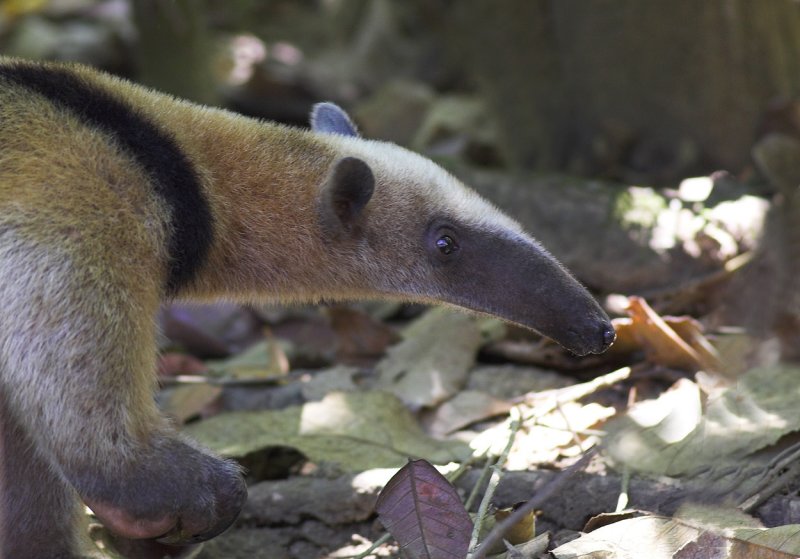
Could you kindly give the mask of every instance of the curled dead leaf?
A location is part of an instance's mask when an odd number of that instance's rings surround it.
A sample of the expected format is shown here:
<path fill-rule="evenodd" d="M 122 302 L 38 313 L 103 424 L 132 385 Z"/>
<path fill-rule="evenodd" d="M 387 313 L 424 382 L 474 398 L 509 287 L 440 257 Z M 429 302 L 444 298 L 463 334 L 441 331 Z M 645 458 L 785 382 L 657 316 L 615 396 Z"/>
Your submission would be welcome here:
<path fill-rule="evenodd" d="M 631 296 L 628 300 L 628 309 L 631 319 L 628 332 L 618 333 L 623 345 L 630 345 L 633 340 L 645 351 L 649 360 L 662 365 L 690 370 L 716 371 L 720 369 L 720 360 L 717 353 L 702 333 L 698 323 L 690 319 L 672 319 L 669 323 L 652 309 L 642 297 Z"/>

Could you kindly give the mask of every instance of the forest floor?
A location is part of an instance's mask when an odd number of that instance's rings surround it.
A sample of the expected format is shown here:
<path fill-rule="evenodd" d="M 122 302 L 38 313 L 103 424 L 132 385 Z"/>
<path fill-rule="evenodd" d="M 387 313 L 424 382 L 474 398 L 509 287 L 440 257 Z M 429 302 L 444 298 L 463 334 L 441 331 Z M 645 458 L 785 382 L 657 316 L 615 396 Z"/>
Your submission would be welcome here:
<path fill-rule="evenodd" d="M 619 340 L 608 354 L 578 359 L 549 341 L 491 319 L 448 310 L 380 304 L 297 309 L 175 306 L 164 310 L 163 325 L 173 347 L 161 357 L 161 406 L 190 435 L 216 451 L 239 460 L 247 470 L 251 496 L 233 528 L 198 551 L 203 559 L 358 557 L 385 533 L 373 507 L 385 483 L 410 459 L 430 461 L 451 480 L 473 513 L 489 490 L 492 502 L 483 520 L 484 532 L 514 507 L 560 484 L 507 538 L 525 558 L 551 552 L 556 557 L 636 557 L 635 549 L 664 548 L 664 557 L 706 557 L 678 553 L 699 546 L 753 546 L 782 558 L 800 545 L 784 526 L 800 522 L 796 484 L 800 409 L 796 406 L 800 368 L 779 363 L 777 341 L 751 338 L 740 330 L 705 335 L 699 321 L 686 317 L 661 317 L 639 296 L 626 300 L 628 316 L 614 319 Z M 592 448 L 600 450 L 564 484 L 561 472 Z M 391 540 L 364 557 L 390 556 L 399 546 Z M 494 464 L 499 477 L 488 484 Z M 207 357 L 233 351 L 223 360 Z"/>

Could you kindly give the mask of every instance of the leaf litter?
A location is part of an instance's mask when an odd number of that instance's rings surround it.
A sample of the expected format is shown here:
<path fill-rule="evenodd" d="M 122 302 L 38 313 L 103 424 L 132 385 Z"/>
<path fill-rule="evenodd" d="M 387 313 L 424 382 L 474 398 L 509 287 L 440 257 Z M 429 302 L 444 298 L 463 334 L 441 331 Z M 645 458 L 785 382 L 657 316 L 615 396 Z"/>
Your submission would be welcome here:
<path fill-rule="evenodd" d="M 186 427 L 186 432 L 220 453 L 245 459 L 271 449 L 295 449 L 304 460 L 285 482 L 288 488 L 307 478 L 325 487 L 332 472 L 366 472 L 403 466 L 409 457 L 437 463 L 480 464 L 508 445 L 503 468 L 507 475 L 541 465 L 563 465 L 599 443 L 609 467 L 637 475 L 665 475 L 689 488 L 696 473 L 756 459 L 754 452 L 761 450 L 760 467 L 779 471 L 781 462 L 761 456 L 788 434 L 800 430 L 800 412 L 796 412 L 798 369 L 785 365 L 752 368 L 732 384 L 726 379 L 711 381 L 709 374 L 727 366 L 727 354 L 719 355 L 696 321 L 687 317 L 661 317 L 640 298 L 628 299 L 630 318 L 614 319 L 620 338 L 612 356 L 639 363 L 578 384 L 550 369 L 506 365 L 510 374 L 498 376 L 509 385 L 497 392 L 491 381 L 474 384 L 470 376 L 488 368 L 476 365 L 478 352 L 507 337 L 488 321 L 444 309 L 429 310 L 395 336 L 384 330 L 362 345 L 352 337 L 371 328 L 364 313 L 333 312 L 328 319 L 338 321 L 333 332 L 352 339 L 340 345 L 342 360 L 358 366 L 304 371 L 291 365 L 304 359 L 287 340 L 268 339 L 232 359 L 210 363 L 209 390 L 172 397 L 173 414 L 181 421 L 198 416 L 205 418 Z M 702 557 L 712 546 L 720 557 L 782 557 L 794 552 L 797 537 L 791 525 L 783 529 L 721 525 L 711 531 L 701 520 L 670 517 L 644 511 L 637 518 L 622 518 L 555 549 L 556 557 L 625 557 L 644 546 L 658 556 L 685 558 Z M 216 413 L 217 391 L 243 379 L 298 387 L 302 403 L 278 409 Z M 755 489 L 743 482 L 737 502 L 770 497 L 766 480 Z M 682 377 L 663 376 L 668 382 L 657 397 L 638 396 L 671 369 L 683 370 Z M 378 536 L 366 529 L 362 544 L 337 544 L 338 549 L 366 549 Z M 726 471 L 705 477 L 707 489 L 732 481 Z M 503 418 L 516 406 L 522 427 L 512 434 L 511 421 Z M 543 348 L 551 356 L 553 348 L 520 338 L 515 347 Z M 508 557 L 525 557 L 522 550 L 529 541 L 505 549 Z M 375 347 L 400 339 L 381 358 Z M 541 387 L 537 375 L 553 388 L 529 392 L 525 385 Z M 189 378 L 199 385 L 204 373 L 194 367 Z M 253 495 L 259 495 L 259 485 L 275 482 L 253 480 Z M 636 507 L 635 494 L 628 503 Z M 170 378 L 169 384 L 185 384 Z M 326 522 L 338 522 L 328 514 Z M 515 371 L 520 378 L 515 390 Z"/>
<path fill-rule="evenodd" d="M 755 519 L 729 510 L 710 507 L 688 506 L 669 518 L 653 515 L 643 515 L 630 518 L 599 528 L 553 550 L 556 559 L 598 559 L 610 557 L 617 559 L 639 559 L 646 548 L 648 559 L 786 559 L 800 557 L 800 525 L 789 525 L 766 529 Z"/>
<path fill-rule="evenodd" d="M 361 471 L 374 468 L 399 467 L 410 457 L 425 458 L 434 463 L 461 462 L 470 456 L 467 445 L 458 441 L 436 441 L 424 433 L 413 416 L 396 396 L 378 391 L 358 393 L 333 392 L 320 401 L 275 411 L 225 413 L 187 427 L 186 433 L 215 451 L 231 457 L 242 457 L 267 447 L 288 447 L 295 448 L 314 463 L 323 463 L 345 471 Z"/>

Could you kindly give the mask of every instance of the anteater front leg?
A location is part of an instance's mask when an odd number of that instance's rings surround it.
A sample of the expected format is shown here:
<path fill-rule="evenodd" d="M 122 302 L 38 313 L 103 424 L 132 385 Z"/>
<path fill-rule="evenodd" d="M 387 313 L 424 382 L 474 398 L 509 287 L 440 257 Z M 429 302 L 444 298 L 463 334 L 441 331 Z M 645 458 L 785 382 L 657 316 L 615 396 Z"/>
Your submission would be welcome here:
<path fill-rule="evenodd" d="M 5 275 L 0 285 L 1 385 L 13 415 L 19 419 L 41 456 L 45 456 L 110 530 L 126 538 L 163 538 L 172 543 L 198 542 L 220 533 L 235 519 L 247 494 L 238 467 L 177 436 L 156 410 L 153 400 L 155 349 L 154 319 L 160 296 L 159 278 L 149 277 L 130 251 L 100 251 L 86 242 L 78 243 L 70 250 L 40 242 L 26 242 L 8 233 L 0 236 L 0 267 Z M 39 487 L 29 486 L 29 491 L 64 493 L 64 483 L 51 475 Z M 20 472 L 27 467 L 10 453 L 3 458 L 11 472 Z M 7 433 L 13 440 L 21 430 L 10 429 Z M 19 460 L 30 460 L 31 453 L 21 453 Z M 15 441 L 17 448 L 27 443 Z"/>

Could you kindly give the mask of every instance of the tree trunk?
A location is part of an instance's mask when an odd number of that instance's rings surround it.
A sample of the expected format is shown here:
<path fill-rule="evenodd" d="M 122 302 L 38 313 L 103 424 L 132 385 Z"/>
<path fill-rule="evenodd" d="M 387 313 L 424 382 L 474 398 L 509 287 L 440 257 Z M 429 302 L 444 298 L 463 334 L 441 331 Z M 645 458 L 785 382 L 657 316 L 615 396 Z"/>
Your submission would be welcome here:
<path fill-rule="evenodd" d="M 132 3 L 134 16 L 139 35 L 138 56 L 138 81 L 176 96 L 211 105 L 218 104 L 219 100 L 212 72 L 213 48 L 206 19 L 206 6 L 203 0 L 137 0 Z"/>
<path fill-rule="evenodd" d="M 619 165 L 635 171 L 662 174 L 666 180 L 685 172 L 707 172 L 721 167 L 736 171 L 746 164 L 761 118 L 772 100 L 798 95 L 800 88 L 800 7 L 792 0 L 753 1 L 749 0 L 593 0 L 497 0 L 493 2 L 471 0 L 454 5 L 452 30 L 457 41 L 454 62 L 466 66 L 485 93 L 501 124 L 505 153 L 516 166 L 543 169 L 561 169 L 597 173 Z"/>

